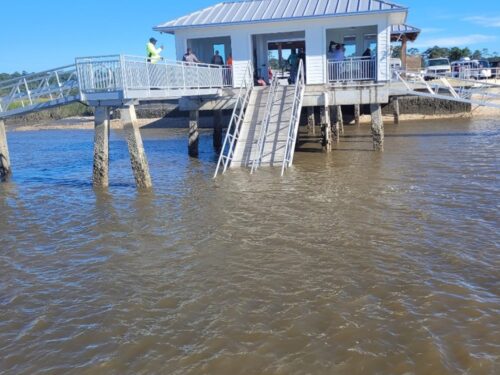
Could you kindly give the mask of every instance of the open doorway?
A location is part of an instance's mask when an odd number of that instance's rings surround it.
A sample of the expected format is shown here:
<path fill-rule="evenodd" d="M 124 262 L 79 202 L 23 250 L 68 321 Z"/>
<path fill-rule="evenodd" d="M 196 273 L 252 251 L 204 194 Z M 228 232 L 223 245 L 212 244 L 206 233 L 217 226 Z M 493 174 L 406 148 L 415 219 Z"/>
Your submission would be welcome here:
<path fill-rule="evenodd" d="M 301 54 L 305 64 L 306 47 L 304 30 L 289 32 L 252 35 L 253 49 L 253 61 L 255 74 L 256 78 L 262 77 L 265 81 L 269 82 L 271 76 L 276 75 L 284 80 L 288 80 L 292 74 L 292 68 L 289 63 L 289 58 L 294 50 L 298 57 Z"/>
<path fill-rule="evenodd" d="M 269 67 L 268 78 L 275 76 L 282 80 L 286 80 L 290 83 L 294 83 L 294 77 L 297 72 L 293 70 L 298 66 L 293 67 L 294 59 L 298 65 L 298 59 L 302 59 L 305 64 L 306 48 L 305 41 L 300 40 L 298 41 L 274 41 L 268 42 L 268 69 Z M 291 56 L 295 53 L 296 57 Z"/>

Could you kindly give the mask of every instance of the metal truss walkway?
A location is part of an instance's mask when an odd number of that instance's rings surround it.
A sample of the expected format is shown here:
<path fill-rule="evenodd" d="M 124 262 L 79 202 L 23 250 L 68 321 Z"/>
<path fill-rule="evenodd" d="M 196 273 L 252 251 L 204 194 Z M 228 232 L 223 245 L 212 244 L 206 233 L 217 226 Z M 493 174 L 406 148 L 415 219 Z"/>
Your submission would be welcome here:
<path fill-rule="evenodd" d="M 475 106 L 483 106 L 496 108 L 500 108 L 500 85 L 477 80 L 454 77 L 436 75 L 431 77 L 427 74 L 413 73 L 401 71 L 393 71 L 393 80 L 390 87 L 390 95 L 411 95 L 452 101 L 466 103 Z M 425 77 L 431 78 L 427 81 Z"/>
<path fill-rule="evenodd" d="M 16 116 L 64 105 L 79 101 L 89 104 L 97 102 L 120 103 L 130 101 L 175 99 L 185 96 L 218 95 L 223 88 L 233 87 L 232 67 L 215 65 L 162 60 L 154 64 L 141 57 L 115 55 L 108 56 L 77 58 L 75 64 L 38 73 L 23 76 L 0 83 L 0 119 Z"/>

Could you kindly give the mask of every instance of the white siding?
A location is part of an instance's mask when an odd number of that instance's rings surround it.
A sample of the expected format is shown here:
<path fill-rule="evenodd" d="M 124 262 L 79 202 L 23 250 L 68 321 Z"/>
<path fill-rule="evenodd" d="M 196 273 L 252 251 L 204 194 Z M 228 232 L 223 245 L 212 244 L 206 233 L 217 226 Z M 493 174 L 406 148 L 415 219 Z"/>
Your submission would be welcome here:
<path fill-rule="evenodd" d="M 390 37 L 391 27 L 386 24 L 382 24 L 384 25 L 379 25 L 378 42 L 378 52 L 377 56 L 378 60 L 378 81 L 388 81 L 390 78 Z"/>
<path fill-rule="evenodd" d="M 326 58 L 324 45 L 325 43 L 325 29 L 321 26 L 311 26 L 306 29 L 306 70 L 307 84 L 322 84 L 326 82 Z"/>
<path fill-rule="evenodd" d="M 250 35 L 244 32 L 237 31 L 231 34 L 233 57 L 233 79 L 234 87 L 240 87 L 245 74 L 247 68 L 252 59 L 251 56 Z"/>

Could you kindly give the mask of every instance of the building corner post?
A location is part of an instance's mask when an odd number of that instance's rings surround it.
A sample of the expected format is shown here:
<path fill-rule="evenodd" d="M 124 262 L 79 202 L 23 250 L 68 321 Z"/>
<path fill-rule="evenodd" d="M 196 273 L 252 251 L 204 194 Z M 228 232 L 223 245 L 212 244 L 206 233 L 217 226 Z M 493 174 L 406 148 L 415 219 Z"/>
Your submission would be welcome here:
<path fill-rule="evenodd" d="M 10 158 L 9 154 L 5 124 L 3 120 L 0 120 L 0 181 L 7 181 L 10 177 L 12 173 L 10 162 Z"/>
<path fill-rule="evenodd" d="M 152 183 L 147 159 L 139 127 L 137 121 L 135 106 L 131 105 L 120 109 L 120 116 L 125 134 L 130 156 L 131 165 L 137 188 L 142 189 L 148 189 L 152 187 Z"/>

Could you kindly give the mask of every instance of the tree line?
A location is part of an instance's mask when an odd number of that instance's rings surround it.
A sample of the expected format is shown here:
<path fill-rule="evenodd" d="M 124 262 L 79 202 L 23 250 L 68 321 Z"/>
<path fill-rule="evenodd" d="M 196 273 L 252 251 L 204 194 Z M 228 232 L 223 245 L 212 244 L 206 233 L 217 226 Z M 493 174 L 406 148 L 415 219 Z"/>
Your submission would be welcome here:
<path fill-rule="evenodd" d="M 498 52 L 490 53 L 488 49 L 486 49 L 472 51 L 467 47 L 463 48 L 455 47 L 450 48 L 435 46 L 422 52 L 416 48 L 409 48 L 407 54 L 413 56 L 422 55 L 422 57 L 431 59 L 438 58 L 447 58 L 451 61 L 456 61 L 466 57 L 476 60 L 485 59 L 498 58 L 499 56 Z M 397 58 L 401 58 L 401 46 L 395 46 L 392 51 L 392 57 Z"/>

